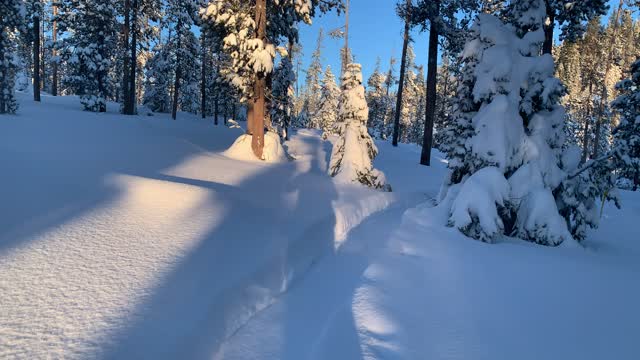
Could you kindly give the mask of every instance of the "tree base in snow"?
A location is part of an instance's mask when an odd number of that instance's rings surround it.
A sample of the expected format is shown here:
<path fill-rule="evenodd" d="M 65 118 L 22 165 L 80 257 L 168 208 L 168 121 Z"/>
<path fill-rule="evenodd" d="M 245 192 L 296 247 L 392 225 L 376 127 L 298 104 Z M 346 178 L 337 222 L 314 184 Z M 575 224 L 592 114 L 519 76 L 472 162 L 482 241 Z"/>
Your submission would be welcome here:
<path fill-rule="evenodd" d="M 285 162 L 287 158 L 285 151 L 280 142 L 280 139 L 278 135 L 272 132 L 266 132 L 264 138 L 264 147 L 262 157 L 262 159 L 259 159 L 255 156 L 251 146 L 252 140 L 252 135 L 246 134 L 241 135 L 232 145 L 229 149 L 224 152 L 225 156 L 238 160 L 249 161 L 263 161 L 271 163 Z"/>

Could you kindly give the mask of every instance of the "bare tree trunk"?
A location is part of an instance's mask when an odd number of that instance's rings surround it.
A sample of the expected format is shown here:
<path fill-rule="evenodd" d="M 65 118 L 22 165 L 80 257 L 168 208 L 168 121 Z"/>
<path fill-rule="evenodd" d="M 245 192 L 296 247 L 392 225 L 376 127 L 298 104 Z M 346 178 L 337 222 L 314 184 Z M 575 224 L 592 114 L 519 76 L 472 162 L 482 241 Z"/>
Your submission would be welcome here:
<path fill-rule="evenodd" d="M 5 96 L 1 92 L 7 91 L 3 87 L 6 83 L 6 81 L 8 74 L 5 66 L 2 66 L 0 72 L 0 114 L 5 114 L 8 110 L 5 101 Z M 4 63 L 5 59 L 5 53 L 2 40 L 0 42 L 0 63 Z M 0 28 L 0 39 L 4 38 L 5 34 L 4 35 L 4 30 Z"/>
<path fill-rule="evenodd" d="M 410 12 L 411 4 L 410 0 L 407 0 L 406 4 L 407 6 L 407 12 L 405 22 L 402 53 L 400 75 L 397 94 L 396 107 L 394 122 L 393 132 L 392 145 L 397 147 L 400 133 L 400 118 L 402 103 L 406 65 L 406 58 L 407 50 L 410 34 Z"/>
<path fill-rule="evenodd" d="M 590 120 L 593 114 L 592 108 L 593 106 L 592 102 L 593 90 L 593 84 L 591 81 L 589 84 L 589 101 L 590 103 L 588 108 L 588 112 L 584 118 L 585 124 L 584 123 L 583 146 L 583 150 L 581 158 L 581 163 L 585 162 L 588 156 L 589 138 L 589 126 Z"/>
<path fill-rule="evenodd" d="M 136 111 L 136 105 L 137 101 L 136 96 L 136 88 L 137 66 L 137 20 L 138 4 L 138 0 L 133 0 L 132 12 L 131 27 L 131 47 L 130 52 L 131 52 L 129 84 L 129 89 L 128 93 L 129 99 L 129 115 L 135 115 Z"/>
<path fill-rule="evenodd" d="M 439 22 L 438 22 L 440 7 L 440 0 L 435 0 L 435 6 L 436 10 L 434 16 L 430 22 L 429 49 L 428 55 L 427 74 L 425 125 L 423 136 L 423 141 L 420 162 L 421 165 L 430 166 L 431 158 L 431 153 L 433 142 L 433 129 L 436 107 L 437 64 L 438 52 Z"/>
<path fill-rule="evenodd" d="M 549 0 L 545 0 L 545 6 L 547 18 L 547 22 L 543 26 L 544 33 L 545 37 L 543 44 L 543 54 L 552 54 L 553 44 L 553 38 L 555 23 L 555 10 L 551 6 Z"/>
<path fill-rule="evenodd" d="M 123 101 L 123 114 L 131 114 L 130 98 L 129 93 L 130 87 L 129 83 L 130 71 L 129 67 L 130 59 L 127 55 L 125 50 L 125 55 L 123 61 L 123 81 L 122 85 Z M 124 11 L 123 43 L 123 48 L 127 49 L 129 45 L 130 17 L 130 0 L 125 0 Z"/>
<path fill-rule="evenodd" d="M 181 23 L 182 22 L 178 21 L 176 29 L 177 43 L 176 56 L 176 60 L 175 77 L 173 98 L 172 111 L 172 119 L 176 121 L 178 104 L 179 94 L 179 89 L 181 74 L 181 60 L 179 55 L 179 51 L 181 47 L 181 36 L 180 31 L 181 27 Z"/>
<path fill-rule="evenodd" d="M 207 54 L 206 45 L 206 36 L 204 32 L 201 35 L 201 47 L 202 55 L 201 64 L 201 115 L 202 119 L 206 119 L 206 87 L 207 59 L 206 52 Z"/>
<path fill-rule="evenodd" d="M 45 37 L 44 24 L 44 20 L 41 20 L 40 29 L 41 27 L 40 36 L 41 40 L 40 41 L 41 46 L 40 47 L 40 61 L 41 73 L 40 80 L 41 78 L 41 83 L 40 87 L 42 91 L 46 89 L 46 78 L 45 55 L 45 44 L 46 42 Z"/>
<path fill-rule="evenodd" d="M 57 40 L 57 23 L 58 7 L 54 3 L 53 8 L 53 12 L 52 35 L 52 39 L 54 46 L 52 52 L 53 57 L 57 57 L 57 51 L 55 47 Z M 53 96 L 58 96 L 58 63 L 57 58 L 52 64 L 52 78 L 51 91 Z"/>
<path fill-rule="evenodd" d="M 40 15 L 36 13 L 33 18 L 34 35 L 33 54 L 33 89 L 34 101 L 41 102 L 40 89 L 41 82 L 40 73 Z"/>
<path fill-rule="evenodd" d="M 265 74 L 259 73 L 256 77 L 253 88 L 253 96 L 252 101 L 253 109 L 252 118 L 250 124 L 252 135 L 252 149 L 256 158 L 263 159 L 264 137 L 264 133 L 266 85 L 266 78 Z M 256 38 L 262 40 L 265 45 L 266 43 L 266 0 L 256 0 L 256 9 L 255 20 L 257 31 Z"/>

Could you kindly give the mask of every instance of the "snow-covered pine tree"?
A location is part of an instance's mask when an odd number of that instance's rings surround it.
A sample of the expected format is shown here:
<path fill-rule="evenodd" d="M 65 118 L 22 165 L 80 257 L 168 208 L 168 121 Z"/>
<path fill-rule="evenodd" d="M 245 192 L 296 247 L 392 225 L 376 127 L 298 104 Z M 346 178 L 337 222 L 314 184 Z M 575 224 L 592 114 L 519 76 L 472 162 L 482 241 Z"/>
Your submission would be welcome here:
<path fill-rule="evenodd" d="M 252 150 L 257 158 L 263 159 L 265 114 L 269 111 L 265 102 L 268 84 L 267 79 L 274 69 L 275 45 L 283 39 L 297 41 L 298 37 L 297 24 L 301 22 L 309 24 L 318 11 L 323 13 L 335 8 L 341 8 L 341 2 L 337 0 L 294 0 L 272 1 L 258 0 L 254 1 L 234 0 L 210 0 L 208 6 L 200 11 L 203 18 L 216 24 L 224 31 L 223 50 L 232 58 L 230 81 L 238 89 L 242 96 L 249 104 L 248 131 L 251 141 Z"/>
<path fill-rule="evenodd" d="M 620 93 L 619 97 L 612 103 L 613 108 L 620 114 L 620 124 L 613 130 L 614 138 L 614 148 L 617 152 L 618 166 L 620 170 L 620 175 L 628 180 L 635 192 L 640 185 L 640 60 L 637 60 L 630 68 L 631 77 L 622 81 L 616 86 Z"/>
<path fill-rule="evenodd" d="M 342 78 L 341 92 L 338 114 L 338 121 L 336 125 L 336 130 L 340 137 L 333 147 L 328 173 L 339 181 L 349 183 L 353 182 L 363 184 L 370 187 L 387 191 L 392 190 L 386 182 L 384 174 L 380 171 L 374 168 L 372 162 L 378 152 L 377 148 L 367 130 L 366 124 L 368 116 L 368 109 L 365 97 L 365 93 L 362 81 L 361 65 L 353 63 L 347 66 Z"/>
<path fill-rule="evenodd" d="M 332 134 L 337 120 L 338 108 L 338 102 L 340 98 L 340 90 L 335 80 L 335 77 L 331 70 L 330 66 L 327 66 L 323 78 L 321 88 L 321 95 L 317 111 L 315 115 L 314 120 L 323 132 L 323 138 L 327 138 L 329 134 Z"/>
<path fill-rule="evenodd" d="M 557 103 L 565 90 L 559 80 L 554 77 L 554 63 L 550 54 L 540 55 L 545 36 L 542 27 L 545 17 L 544 1 L 540 0 L 522 0 L 511 7 L 509 15 L 515 25 L 505 24 L 492 15 L 480 14 L 472 29 L 471 37 L 463 53 L 465 63 L 453 127 L 447 131 L 451 133 L 447 147 L 449 155 L 451 173 L 443 189 L 443 205 L 449 209 L 449 223 L 470 237 L 490 242 L 501 236 L 515 236 L 541 244 L 554 245 L 574 239 L 556 203 L 556 196 L 571 166 L 578 166 L 574 158 L 563 158 L 564 135 L 563 130 L 564 108 Z"/>
<path fill-rule="evenodd" d="M 117 43 L 116 28 L 116 11 L 111 1 L 103 0 L 62 0 L 61 5 L 61 15 L 60 28 L 68 34 L 63 41 L 65 51 L 64 55 L 69 72 L 63 82 L 72 89 L 75 94 L 79 95 L 85 111 L 106 112 L 106 100 L 111 96 L 114 87 L 113 80 L 109 75 L 109 70 L 112 65 Z"/>
<path fill-rule="evenodd" d="M 311 128 L 320 128 L 320 124 L 316 120 L 316 113 L 319 108 L 321 93 L 321 82 L 322 66 L 321 62 L 322 50 L 322 43 L 324 36 L 322 28 L 320 28 L 316 44 L 316 47 L 311 57 L 311 62 L 306 72 L 305 89 L 304 98 L 305 96 L 305 107 L 304 111 L 309 115 L 311 122 L 307 125 Z"/>
<path fill-rule="evenodd" d="M 149 108 L 152 112 L 167 113 L 171 111 L 171 99 L 169 91 L 172 81 L 172 73 L 173 67 L 171 61 L 171 51 L 169 47 L 163 44 L 157 44 L 153 50 L 153 54 L 146 64 L 146 75 L 144 85 L 144 89 L 143 104 Z"/>
<path fill-rule="evenodd" d="M 385 88 L 385 75 L 380 72 L 380 59 L 378 58 L 373 72 L 367 81 L 367 88 L 366 97 L 369 110 L 368 128 L 373 132 L 373 136 L 382 140 L 384 131 L 387 120 L 388 113 L 387 96 Z"/>
<path fill-rule="evenodd" d="M 294 100 L 294 84 L 296 80 L 290 53 L 282 54 L 279 65 L 274 72 L 273 81 L 271 109 L 271 117 L 273 126 L 279 129 L 282 138 L 288 139 L 288 132 L 292 122 Z"/>
<path fill-rule="evenodd" d="M 416 119 L 416 112 L 419 100 L 419 91 L 420 81 L 418 78 L 416 73 L 415 54 L 411 45 L 409 45 L 406 52 L 405 67 L 406 67 L 405 72 L 402 98 L 399 113 L 400 117 L 399 126 L 399 142 L 406 143 L 411 142 L 411 130 Z"/>
<path fill-rule="evenodd" d="M 174 69 L 173 73 L 174 79 L 172 93 L 172 118 L 176 120 L 178 107 L 187 111 L 199 108 L 198 105 L 193 103 L 199 99 L 198 92 L 198 69 L 200 68 L 198 54 L 198 42 L 191 29 L 196 23 L 198 5 L 196 0 L 169 0 L 167 4 L 165 19 L 170 26 L 170 30 L 173 35 L 169 40 L 172 51 L 172 62 Z"/>
<path fill-rule="evenodd" d="M 416 89 L 414 118 L 408 132 L 408 143 L 421 144 L 423 135 L 426 106 L 426 85 L 424 67 L 421 65 L 416 67 L 417 70 L 415 83 Z"/>
<path fill-rule="evenodd" d="M 161 18 L 162 4 L 160 0 L 127 0 L 123 2 L 117 2 L 118 10 L 124 19 L 124 24 L 121 24 L 123 30 L 118 50 L 116 75 L 119 79 L 116 99 L 122 99 L 122 107 L 121 111 L 125 114 L 133 115 L 137 112 L 136 108 L 138 100 L 142 98 L 141 90 L 142 86 L 144 65 L 150 56 L 149 52 L 152 42 L 160 37 L 160 30 L 156 23 Z"/>
<path fill-rule="evenodd" d="M 451 125 L 453 109 L 453 102 L 455 99 L 457 84 L 457 71 L 456 67 L 457 63 L 452 64 L 450 55 L 447 52 L 443 53 L 441 65 L 438 70 L 437 92 L 436 103 L 436 115 L 434 123 L 434 146 L 442 151 L 442 146 L 446 134 L 445 129 Z"/>
<path fill-rule="evenodd" d="M 16 113 L 18 105 L 15 99 L 14 90 L 15 84 L 17 63 L 14 55 L 16 48 L 16 32 L 24 27 L 25 8 L 22 0 L 9 0 L 0 2 L 0 12 L 2 15 L 0 18 L 0 114 L 9 113 Z"/>

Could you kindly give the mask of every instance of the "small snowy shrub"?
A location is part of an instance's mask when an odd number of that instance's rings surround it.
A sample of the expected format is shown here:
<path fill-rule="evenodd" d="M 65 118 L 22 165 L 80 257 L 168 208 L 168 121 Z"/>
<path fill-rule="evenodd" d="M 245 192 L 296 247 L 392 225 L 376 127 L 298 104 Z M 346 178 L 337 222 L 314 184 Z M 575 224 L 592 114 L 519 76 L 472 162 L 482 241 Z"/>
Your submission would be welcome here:
<path fill-rule="evenodd" d="M 338 114 L 338 121 L 335 128 L 336 133 L 340 136 L 333 148 L 329 168 L 329 174 L 342 182 L 357 182 L 373 188 L 391 191 L 391 187 L 386 182 L 384 174 L 380 171 L 373 168 L 372 162 L 378 152 L 377 148 L 368 132 L 366 125 L 368 117 L 368 109 L 362 84 L 361 64 L 349 64 L 342 78 L 342 92 L 340 98 Z"/>

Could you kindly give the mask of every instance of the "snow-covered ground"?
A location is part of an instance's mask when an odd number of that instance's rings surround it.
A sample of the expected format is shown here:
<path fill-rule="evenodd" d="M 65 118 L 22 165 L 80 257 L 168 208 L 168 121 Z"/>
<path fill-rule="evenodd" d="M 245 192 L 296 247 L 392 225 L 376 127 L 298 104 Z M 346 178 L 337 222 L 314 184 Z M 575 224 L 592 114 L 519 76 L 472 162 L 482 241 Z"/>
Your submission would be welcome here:
<path fill-rule="evenodd" d="M 43 97 L 43 104 L 35 104 L 22 95 L 20 115 L 0 117 L 0 358 L 83 358 L 346 359 L 640 359 L 640 280 L 640 236 L 633 229 L 640 219 L 640 194 L 623 192 L 623 211 L 605 207 L 601 229 L 593 233 L 586 248 L 547 248 L 515 240 L 490 245 L 468 239 L 444 225 L 445 215 L 429 199 L 437 194 L 446 164 L 436 152 L 433 168 L 417 166 L 420 148 L 408 144 L 395 148 L 382 141 L 376 167 L 384 171 L 395 192 L 386 193 L 335 183 L 325 174 L 332 143 L 321 140 L 317 131 L 301 130 L 285 146 L 295 160 L 268 164 L 235 160 L 222 154 L 241 133 L 183 113 L 175 122 L 165 115 L 130 117 L 118 115 L 114 104 L 107 114 L 85 113 L 75 97 Z"/>

